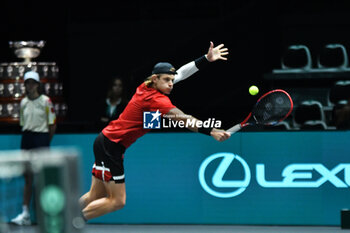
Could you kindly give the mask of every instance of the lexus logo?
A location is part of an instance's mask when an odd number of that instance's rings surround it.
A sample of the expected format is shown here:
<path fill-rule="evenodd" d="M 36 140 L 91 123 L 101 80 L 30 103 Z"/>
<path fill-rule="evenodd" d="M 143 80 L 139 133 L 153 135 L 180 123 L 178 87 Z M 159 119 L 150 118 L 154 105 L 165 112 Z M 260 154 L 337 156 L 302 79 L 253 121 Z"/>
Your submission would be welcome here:
<path fill-rule="evenodd" d="M 202 187 L 206 192 L 216 197 L 223 198 L 230 198 L 238 195 L 245 191 L 250 182 L 251 178 L 251 173 L 248 164 L 239 156 L 232 153 L 224 152 L 220 153 L 217 153 L 210 156 L 204 160 L 200 166 L 199 171 L 199 180 Z M 228 169 L 231 164 L 236 162 L 240 163 L 243 168 L 244 172 L 244 180 L 223 180 L 223 178 Z M 212 185 L 219 189 L 225 188 L 234 189 L 234 191 L 225 192 L 217 190 L 215 190 L 208 185 L 206 180 L 206 170 L 209 164 L 215 160 L 221 158 L 222 158 L 221 162 L 216 169 L 212 177 Z"/>

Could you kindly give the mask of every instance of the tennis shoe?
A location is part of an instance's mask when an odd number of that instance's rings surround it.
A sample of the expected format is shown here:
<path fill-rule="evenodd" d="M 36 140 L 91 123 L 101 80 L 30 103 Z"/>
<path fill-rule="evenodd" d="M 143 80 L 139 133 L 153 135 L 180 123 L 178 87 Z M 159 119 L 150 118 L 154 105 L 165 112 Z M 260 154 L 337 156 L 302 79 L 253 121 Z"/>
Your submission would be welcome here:
<path fill-rule="evenodd" d="M 11 220 L 11 223 L 22 226 L 26 226 L 31 225 L 30 215 L 23 213 L 20 214 L 16 217 Z"/>

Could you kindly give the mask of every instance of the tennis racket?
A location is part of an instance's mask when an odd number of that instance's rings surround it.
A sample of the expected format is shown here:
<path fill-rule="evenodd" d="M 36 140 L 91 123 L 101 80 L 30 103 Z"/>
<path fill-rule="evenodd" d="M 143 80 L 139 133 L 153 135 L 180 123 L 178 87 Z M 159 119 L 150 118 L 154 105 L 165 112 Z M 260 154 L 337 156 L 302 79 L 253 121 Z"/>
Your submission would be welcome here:
<path fill-rule="evenodd" d="M 235 125 L 225 132 L 232 134 L 240 130 L 244 127 L 250 125 L 267 125 L 269 126 L 277 124 L 285 119 L 289 116 L 293 109 L 293 103 L 292 99 L 289 94 L 285 91 L 280 89 L 276 89 L 268 92 L 260 97 L 257 102 L 254 106 L 251 113 L 245 118 L 245 120 L 240 123 Z"/>

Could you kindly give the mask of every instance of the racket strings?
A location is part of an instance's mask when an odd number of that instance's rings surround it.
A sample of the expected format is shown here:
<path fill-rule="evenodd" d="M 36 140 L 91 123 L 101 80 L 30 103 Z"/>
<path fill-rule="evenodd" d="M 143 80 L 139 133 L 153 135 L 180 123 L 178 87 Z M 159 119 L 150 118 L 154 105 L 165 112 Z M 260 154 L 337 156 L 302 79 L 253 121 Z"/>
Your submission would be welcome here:
<path fill-rule="evenodd" d="M 288 95 L 283 92 L 277 91 L 269 94 L 262 98 L 255 106 L 253 113 L 256 123 L 261 124 L 271 124 L 269 125 L 275 124 L 279 122 L 285 118 L 289 114 L 292 107 L 292 103 L 291 100 Z"/>

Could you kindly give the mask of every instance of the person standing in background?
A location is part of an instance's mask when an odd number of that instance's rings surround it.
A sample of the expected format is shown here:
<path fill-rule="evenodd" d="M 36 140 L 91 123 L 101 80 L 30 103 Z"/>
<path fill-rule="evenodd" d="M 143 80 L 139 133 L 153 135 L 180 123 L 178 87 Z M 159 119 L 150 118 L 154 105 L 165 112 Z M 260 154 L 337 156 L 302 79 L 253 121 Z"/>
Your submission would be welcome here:
<path fill-rule="evenodd" d="M 40 79 L 38 73 L 33 71 L 25 72 L 24 78 L 24 82 L 26 94 L 26 97 L 21 100 L 20 107 L 20 125 L 22 129 L 21 150 L 27 150 L 49 147 L 56 129 L 56 117 L 53 105 L 49 97 L 40 93 L 39 89 L 40 85 Z M 11 220 L 12 223 L 19 225 L 31 225 L 31 221 L 29 207 L 32 194 L 33 174 L 27 171 L 24 175 L 25 184 L 23 194 L 23 210 L 18 216 Z"/>
<path fill-rule="evenodd" d="M 103 126 L 103 127 L 107 126 L 110 121 L 118 119 L 119 116 L 123 111 L 127 104 L 127 102 L 123 95 L 124 89 L 123 80 L 119 77 L 115 77 L 117 78 L 112 79 L 112 81 L 107 92 L 107 96 L 104 102 L 104 108 L 103 108 L 101 116 L 100 121 Z"/>

